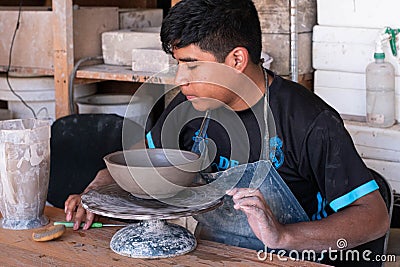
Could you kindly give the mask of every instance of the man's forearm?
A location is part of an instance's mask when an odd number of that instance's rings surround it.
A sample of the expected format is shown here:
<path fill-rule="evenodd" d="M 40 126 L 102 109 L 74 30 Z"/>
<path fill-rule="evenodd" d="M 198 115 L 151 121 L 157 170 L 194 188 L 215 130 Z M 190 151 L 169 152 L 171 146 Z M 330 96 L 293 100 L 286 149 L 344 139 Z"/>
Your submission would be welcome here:
<path fill-rule="evenodd" d="M 284 233 L 281 240 L 281 248 L 299 250 L 313 250 L 320 252 L 328 248 L 337 249 L 338 240 L 343 239 L 347 242 L 346 248 L 352 248 L 380 237 L 384 235 L 388 229 L 389 225 L 389 219 L 387 210 L 385 204 L 381 199 L 377 190 L 361 198 L 345 209 L 323 219 L 318 221 L 298 223 L 284 226 Z"/>
<path fill-rule="evenodd" d="M 107 169 L 101 169 L 97 174 L 94 180 L 88 185 L 84 191 L 84 194 L 92 189 L 98 188 L 98 187 L 114 183 L 116 182 L 114 180 Z"/>

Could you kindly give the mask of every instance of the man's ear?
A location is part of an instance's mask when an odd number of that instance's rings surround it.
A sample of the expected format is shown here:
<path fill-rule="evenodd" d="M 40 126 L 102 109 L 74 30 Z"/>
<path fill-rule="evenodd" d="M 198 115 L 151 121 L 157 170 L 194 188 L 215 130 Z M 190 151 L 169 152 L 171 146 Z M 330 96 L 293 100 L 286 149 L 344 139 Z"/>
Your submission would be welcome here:
<path fill-rule="evenodd" d="M 235 69 L 241 72 L 244 72 L 245 68 L 246 68 L 249 61 L 249 54 L 247 49 L 243 47 L 236 47 L 229 53 L 225 60 L 225 64 L 226 64 Z"/>

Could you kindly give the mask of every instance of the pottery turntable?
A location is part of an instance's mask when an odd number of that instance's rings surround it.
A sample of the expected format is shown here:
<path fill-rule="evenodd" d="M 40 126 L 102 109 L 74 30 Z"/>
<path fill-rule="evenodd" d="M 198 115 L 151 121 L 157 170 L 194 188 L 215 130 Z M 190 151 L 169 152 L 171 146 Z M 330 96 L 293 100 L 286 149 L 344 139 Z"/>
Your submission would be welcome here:
<path fill-rule="evenodd" d="M 85 209 L 96 214 L 117 219 L 134 220 L 133 222 L 115 233 L 110 242 L 111 249 L 118 254 L 135 258 L 164 258 L 178 256 L 194 250 L 197 244 L 196 239 L 186 228 L 167 222 L 166 220 L 195 215 L 215 209 L 222 204 L 222 196 L 218 196 L 218 192 L 208 192 L 195 187 L 186 187 L 192 183 L 197 172 L 190 171 L 199 167 L 198 155 L 191 152 L 183 152 L 178 150 L 158 149 L 142 149 L 116 152 L 105 157 L 107 167 L 116 183 L 91 190 L 82 196 L 82 204 Z M 162 186 L 143 185 L 159 175 L 163 177 L 159 182 Z M 158 200 L 149 196 L 161 196 Z"/>

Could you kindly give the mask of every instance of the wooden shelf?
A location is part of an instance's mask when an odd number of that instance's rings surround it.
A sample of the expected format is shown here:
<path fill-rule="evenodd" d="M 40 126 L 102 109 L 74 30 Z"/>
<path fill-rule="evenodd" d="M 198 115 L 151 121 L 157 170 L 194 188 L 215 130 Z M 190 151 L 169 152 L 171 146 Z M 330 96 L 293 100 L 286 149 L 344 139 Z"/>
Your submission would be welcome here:
<path fill-rule="evenodd" d="M 173 74 L 167 73 L 160 73 L 138 72 L 133 72 L 129 66 L 118 66 L 112 65 L 100 64 L 98 65 L 85 66 L 78 69 L 76 74 L 76 78 L 83 79 L 108 80 L 121 81 L 134 82 L 138 82 L 143 83 L 147 82 L 159 84 L 173 84 L 174 78 Z"/>
<path fill-rule="evenodd" d="M 35 76 L 53 76 L 54 74 L 54 70 L 52 69 L 33 68 L 29 67 L 14 67 L 14 66 L 10 68 L 9 72 L 10 76 L 18 76 L 22 77 Z M 6 66 L 2 66 L 1 64 L 0 68 L 0 72 L 6 72 L 8 67 Z"/>

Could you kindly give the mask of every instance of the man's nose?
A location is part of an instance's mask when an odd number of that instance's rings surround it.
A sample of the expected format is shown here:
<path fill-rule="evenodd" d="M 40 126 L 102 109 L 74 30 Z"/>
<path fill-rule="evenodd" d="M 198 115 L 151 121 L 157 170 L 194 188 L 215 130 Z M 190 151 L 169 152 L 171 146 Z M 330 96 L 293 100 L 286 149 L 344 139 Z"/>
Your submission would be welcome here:
<path fill-rule="evenodd" d="M 179 64 L 178 67 L 175 78 L 175 84 L 178 85 L 188 85 L 190 81 L 190 73 L 186 65 L 187 64 Z"/>

